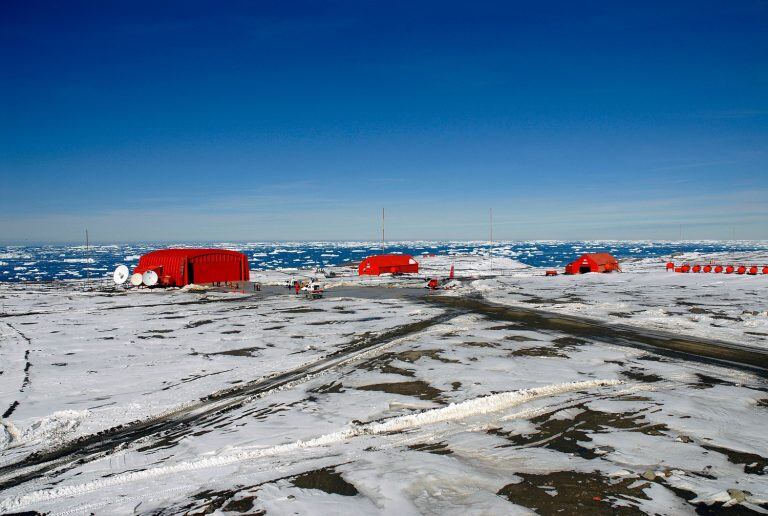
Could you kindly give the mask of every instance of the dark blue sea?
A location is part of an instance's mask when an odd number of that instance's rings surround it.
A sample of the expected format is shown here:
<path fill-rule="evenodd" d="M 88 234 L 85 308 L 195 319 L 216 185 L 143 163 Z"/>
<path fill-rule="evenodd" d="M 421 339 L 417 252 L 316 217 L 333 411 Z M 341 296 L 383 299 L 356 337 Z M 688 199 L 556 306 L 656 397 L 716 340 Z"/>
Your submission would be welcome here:
<path fill-rule="evenodd" d="M 381 253 L 381 244 L 376 242 L 321 242 L 263 243 L 214 243 L 93 245 L 89 247 L 81 245 L 40 245 L 0 247 L 0 282 L 41 281 L 109 277 L 117 265 L 124 264 L 133 269 L 141 255 L 155 249 L 170 247 L 217 247 L 241 251 L 248 256 L 252 270 L 261 270 L 283 268 L 308 268 L 357 262 L 367 255 Z M 690 252 L 709 253 L 736 251 L 758 251 L 768 249 L 768 242 L 712 242 L 667 242 L 637 241 L 629 242 L 607 241 L 572 242 L 552 241 L 500 242 L 493 244 L 492 251 L 495 256 L 506 256 L 532 266 L 547 267 L 559 267 L 585 252 L 610 252 L 620 259 L 630 257 L 642 258 L 667 256 Z M 491 247 L 488 242 L 400 242 L 387 244 L 386 252 L 407 253 L 415 255 L 430 254 L 470 254 L 487 255 Z"/>

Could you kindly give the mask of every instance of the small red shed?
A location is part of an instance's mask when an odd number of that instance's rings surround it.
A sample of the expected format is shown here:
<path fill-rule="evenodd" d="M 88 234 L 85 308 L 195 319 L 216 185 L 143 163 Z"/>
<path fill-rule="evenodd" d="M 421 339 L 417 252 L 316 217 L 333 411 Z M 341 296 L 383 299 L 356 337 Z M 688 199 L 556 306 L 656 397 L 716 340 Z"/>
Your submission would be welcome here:
<path fill-rule="evenodd" d="M 565 270 L 565 274 L 580 274 L 594 272 L 606 272 L 621 271 L 619 263 L 615 257 L 608 253 L 588 253 L 583 255 L 566 266 Z"/>
<path fill-rule="evenodd" d="M 142 256 L 133 273 L 143 274 L 148 271 L 154 271 L 159 279 L 158 284 L 164 286 L 182 286 L 193 283 L 202 284 L 207 283 L 245 281 L 249 281 L 249 268 L 247 256 L 240 252 L 218 249 L 164 249 L 151 252 Z"/>
<path fill-rule="evenodd" d="M 419 269 L 419 265 L 411 255 L 399 254 L 389 254 L 385 255 L 377 255 L 366 257 L 360 264 L 358 268 L 359 275 L 378 275 L 386 273 L 397 274 L 418 273 Z"/>

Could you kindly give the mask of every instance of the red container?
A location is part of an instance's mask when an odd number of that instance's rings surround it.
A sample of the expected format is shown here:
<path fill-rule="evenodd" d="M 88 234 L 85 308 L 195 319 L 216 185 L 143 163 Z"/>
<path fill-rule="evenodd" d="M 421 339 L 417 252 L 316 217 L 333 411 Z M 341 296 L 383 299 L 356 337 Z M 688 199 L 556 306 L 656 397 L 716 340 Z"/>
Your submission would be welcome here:
<path fill-rule="evenodd" d="M 675 268 L 675 266 L 673 262 L 668 262 L 666 265 L 666 269 L 667 271 L 674 270 Z"/>
<path fill-rule="evenodd" d="M 703 272 L 706 273 L 711 273 L 712 271 L 712 266 L 710 265 L 705 265 L 703 268 Z"/>
<path fill-rule="evenodd" d="M 692 267 L 692 272 L 695 273 L 700 273 L 701 271 L 701 266 L 697 264 Z"/>
<path fill-rule="evenodd" d="M 725 273 L 728 274 L 732 274 L 734 271 L 734 267 L 731 265 L 729 265 L 725 267 Z"/>
<path fill-rule="evenodd" d="M 768 274 L 768 266 L 764 266 L 762 270 L 762 274 Z"/>
<path fill-rule="evenodd" d="M 742 275 L 746 273 L 746 267 L 742 265 L 737 268 L 737 274 Z"/>
<path fill-rule="evenodd" d="M 748 271 L 748 274 L 752 275 L 756 275 L 758 272 L 758 267 L 756 266 L 751 266 Z"/>
<path fill-rule="evenodd" d="M 691 269 L 690 265 L 686 264 L 680 268 L 682 273 L 688 273 Z"/>
<path fill-rule="evenodd" d="M 723 271 L 723 266 L 721 265 L 717 265 L 716 267 L 715 265 L 714 272 L 717 273 L 722 273 Z"/>

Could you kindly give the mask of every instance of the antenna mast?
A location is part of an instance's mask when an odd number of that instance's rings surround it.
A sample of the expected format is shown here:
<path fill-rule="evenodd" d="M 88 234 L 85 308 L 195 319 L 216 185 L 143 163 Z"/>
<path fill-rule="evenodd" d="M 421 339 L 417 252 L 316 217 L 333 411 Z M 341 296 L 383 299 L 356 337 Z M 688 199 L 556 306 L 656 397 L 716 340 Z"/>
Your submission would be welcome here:
<path fill-rule="evenodd" d="M 381 220 L 381 239 L 382 253 L 385 249 L 385 211 L 384 207 L 382 207 Z"/>
<path fill-rule="evenodd" d="M 490 233 L 490 244 L 489 251 L 490 265 L 491 273 L 493 270 L 493 261 L 492 257 L 493 239 L 493 211 L 492 206 L 489 210 Z"/>
<path fill-rule="evenodd" d="M 89 264 L 90 255 L 89 236 L 88 230 L 86 227 L 85 231 L 86 247 L 86 266 Z M 87 275 L 87 279 L 89 280 L 90 278 L 90 272 L 89 267 L 86 267 Z"/>

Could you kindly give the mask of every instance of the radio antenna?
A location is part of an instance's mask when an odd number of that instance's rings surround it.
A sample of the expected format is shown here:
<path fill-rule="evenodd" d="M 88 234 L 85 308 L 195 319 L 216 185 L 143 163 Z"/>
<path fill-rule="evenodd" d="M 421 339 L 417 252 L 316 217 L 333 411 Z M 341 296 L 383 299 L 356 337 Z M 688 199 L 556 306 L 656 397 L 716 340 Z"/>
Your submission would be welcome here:
<path fill-rule="evenodd" d="M 385 211 L 384 207 L 382 207 L 381 218 L 381 241 L 382 253 L 385 249 Z"/>
<path fill-rule="evenodd" d="M 492 255 L 493 245 L 493 211 L 492 206 L 489 210 L 490 239 L 489 254 L 490 263 L 490 267 L 491 273 L 493 270 L 493 259 Z"/>
<path fill-rule="evenodd" d="M 88 281 L 90 278 L 90 267 L 88 267 L 88 266 L 90 262 L 90 254 L 89 235 L 87 227 L 85 230 L 86 250 L 86 273 Z"/>

